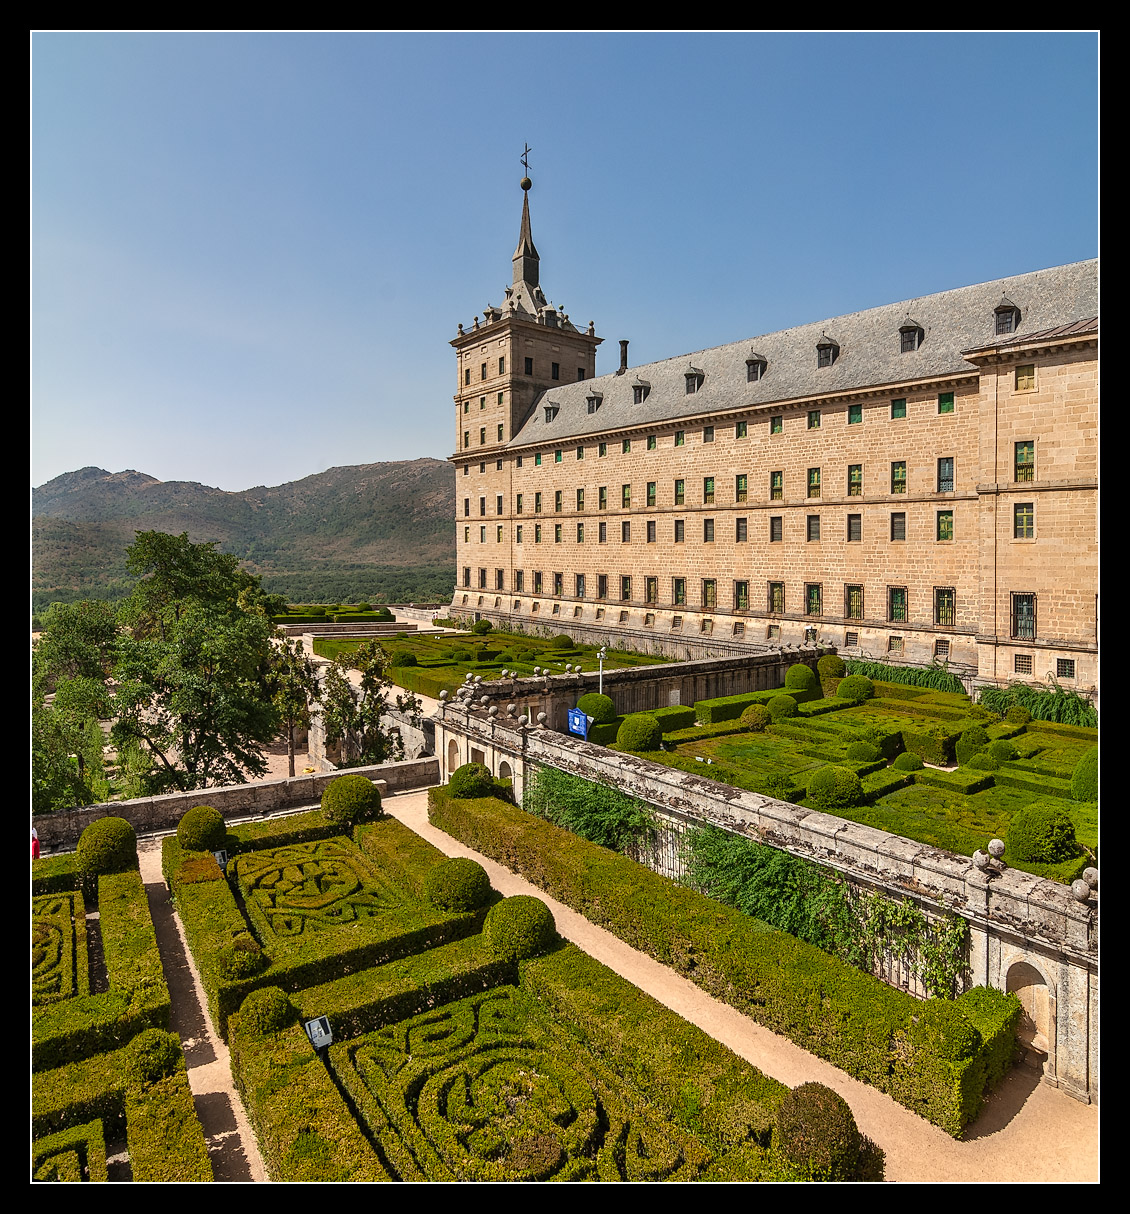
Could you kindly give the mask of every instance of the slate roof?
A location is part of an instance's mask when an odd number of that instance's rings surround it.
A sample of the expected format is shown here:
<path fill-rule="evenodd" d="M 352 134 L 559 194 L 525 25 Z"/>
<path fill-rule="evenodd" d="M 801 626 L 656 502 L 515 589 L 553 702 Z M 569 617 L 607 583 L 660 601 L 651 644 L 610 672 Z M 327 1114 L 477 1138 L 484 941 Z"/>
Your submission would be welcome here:
<path fill-rule="evenodd" d="M 624 375 L 608 374 L 589 380 L 550 388 L 539 397 L 536 408 L 507 445 L 512 447 L 555 442 L 638 425 L 670 423 L 680 418 L 975 371 L 961 352 L 1004 342 L 994 334 L 995 312 L 1003 294 L 1021 310 L 1019 326 L 1007 343 L 1022 343 L 1058 330 L 1092 322 L 1098 311 L 1097 261 L 1090 260 L 915 298 L 630 368 Z M 910 313 L 925 332 L 918 350 L 902 354 L 899 329 Z M 833 335 L 840 353 L 831 367 L 817 367 L 817 344 L 825 334 Z M 768 363 L 759 382 L 747 382 L 746 361 L 757 354 Z M 701 369 L 703 378 L 694 394 L 685 393 L 688 365 Z M 640 378 L 652 386 L 645 402 L 633 404 L 633 383 Z M 589 415 L 585 398 L 595 392 L 604 397 L 597 412 Z M 545 405 L 559 406 L 552 420 L 545 421 Z"/>

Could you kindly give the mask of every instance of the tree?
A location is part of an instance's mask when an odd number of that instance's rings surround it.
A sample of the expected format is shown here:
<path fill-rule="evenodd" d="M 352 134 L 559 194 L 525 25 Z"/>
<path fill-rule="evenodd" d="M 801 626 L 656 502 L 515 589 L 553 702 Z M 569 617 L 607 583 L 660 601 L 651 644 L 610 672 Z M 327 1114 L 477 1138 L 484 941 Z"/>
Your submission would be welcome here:
<path fill-rule="evenodd" d="M 388 658 L 376 640 L 361 643 L 348 659 L 338 658 L 327 671 L 322 689 L 323 719 L 327 741 L 332 745 L 341 745 L 343 759 L 355 765 L 376 764 L 404 757 L 404 745 L 399 730 L 385 726 L 384 719 L 390 708 L 388 693 L 392 685 L 388 675 Z M 410 693 L 396 695 L 394 703 L 397 711 L 406 716 L 411 724 L 419 726 L 422 706 L 417 697 Z M 354 687 L 347 675 L 351 667 L 359 672 L 358 686 Z"/>
<path fill-rule="evenodd" d="M 309 725 L 311 706 L 319 701 L 321 693 L 315 664 L 304 652 L 301 641 L 282 639 L 276 646 L 272 662 L 273 702 L 287 733 L 288 743 L 288 772 L 292 778 L 295 774 L 295 728 Z"/>

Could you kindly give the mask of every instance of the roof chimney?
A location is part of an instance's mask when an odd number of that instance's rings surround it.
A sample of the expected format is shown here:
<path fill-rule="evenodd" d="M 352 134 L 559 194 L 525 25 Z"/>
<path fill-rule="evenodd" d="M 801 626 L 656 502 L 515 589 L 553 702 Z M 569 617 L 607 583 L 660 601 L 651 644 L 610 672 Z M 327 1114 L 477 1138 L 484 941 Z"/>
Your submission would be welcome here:
<path fill-rule="evenodd" d="M 628 370 L 628 347 L 629 343 L 628 339 L 620 339 L 620 365 L 615 375 L 622 375 Z"/>

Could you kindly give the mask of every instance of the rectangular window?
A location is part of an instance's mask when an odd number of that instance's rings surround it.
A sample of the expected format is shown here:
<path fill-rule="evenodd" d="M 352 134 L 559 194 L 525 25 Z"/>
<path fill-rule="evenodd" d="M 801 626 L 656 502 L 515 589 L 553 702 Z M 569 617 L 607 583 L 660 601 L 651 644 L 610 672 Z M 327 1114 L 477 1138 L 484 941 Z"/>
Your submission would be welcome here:
<path fill-rule="evenodd" d="M 533 376 L 533 359 L 530 357 L 526 357 L 524 361 L 524 374 L 528 376 Z"/>
<path fill-rule="evenodd" d="M 535 492 L 534 505 L 534 511 L 536 514 L 540 514 L 542 510 L 542 495 L 540 491 Z"/>
<path fill-rule="evenodd" d="M 735 519 L 735 541 L 739 543 L 743 543 L 748 541 L 748 523 L 745 517 Z"/>
<path fill-rule="evenodd" d="M 464 448 L 469 447 L 470 443 L 469 441 L 470 433 L 469 431 L 463 431 L 463 444 Z"/>
<path fill-rule="evenodd" d="M 684 606 L 686 603 L 686 583 L 684 578 L 673 578 L 673 603 L 677 606 Z"/>
<path fill-rule="evenodd" d="M 604 522 L 600 522 L 598 528 L 598 542 L 602 544 L 607 542 L 607 524 Z"/>
<path fill-rule="evenodd" d="M 464 374 L 464 385 L 469 386 L 471 382 L 471 369 L 466 367 Z"/>
<path fill-rule="evenodd" d="M 770 519 L 770 532 L 769 536 L 770 542 L 782 542 L 783 538 L 783 516 L 772 516 Z"/>
<path fill-rule="evenodd" d="M 784 583 L 778 582 L 768 582 L 768 597 L 767 601 L 768 611 L 772 613 L 783 613 L 785 609 L 784 604 Z"/>
<path fill-rule="evenodd" d="M 820 480 L 821 470 L 818 468 L 809 468 L 807 476 L 807 496 L 810 498 L 819 498 L 821 495 Z"/>
<path fill-rule="evenodd" d="M 520 570 L 516 570 L 514 576 L 515 581 L 514 588 L 516 593 L 524 593 L 524 571 Z"/>
<path fill-rule="evenodd" d="M 469 498 L 464 498 L 464 516 L 469 518 L 470 510 L 469 512 L 470 499 Z"/>
<path fill-rule="evenodd" d="M 583 445 L 576 448 L 576 460 L 583 460 L 585 451 Z"/>
<path fill-rule="evenodd" d="M 1036 388 L 1035 364 L 1018 365 L 1015 370 L 1015 391 L 1032 391 Z"/>
<path fill-rule="evenodd" d="M 553 593 L 555 596 L 559 596 L 563 595 L 563 574 L 556 571 L 553 575 Z"/>
<path fill-rule="evenodd" d="M 583 367 L 577 367 L 577 381 L 584 381 L 586 377 L 586 369 Z"/>
<path fill-rule="evenodd" d="M 714 441 L 714 426 L 707 426 L 703 428 L 702 443 L 710 443 Z"/>
<path fill-rule="evenodd" d="M 463 567 L 463 586 L 466 588 L 470 588 L 471 582 L 471 571 L 469 567 Z"/>
<path fill-rule="evenodd" d="M 862 404 L 851 404 L 848 408 L 848 424 L 860 424 L 862 421 Z"/>
<path fill-rule="evenodd" d="M 685 521 L 680 519 L 674 521 L 674 543 L 680 543 L 684 542 L 685 536 Z"/>
<path fill-rule="evenodd" d="M 862 518 L 861 514 L 856 513 L 847 515 L 847 532 L 846 534 L 847 542 L 861 542 L 862 534 Z"/>
<path fill-rule="evenodd" d="M 1030 482 L 1034 480 L 1034 443 L 1029 441 L 1015 443 L 1014 470 L 1014 481 L 1019 482 Z"/>
<path fill-rule="evenodd" d="M 470 527 L 468 526 L 464 528 L 464 542 L 469 544 L 470 540 Z"/>
<path fill-rule="evenodd" d="M 631 488 L 630 484 L 622 485 L 622 509 L 629 509 L 631 505 Z"/>
<path fill-rule="evenodd" d="M 749 611 L 749 581 L 736 581 L 734 584 L 734 609 L 738 611 Z"/>
<path fill-rule="evenodd" d="M 1028 675 L 1032 674 L 1033 664 L 1032 656 L 1028 654 L 1014 654 L 1014 673 Z"/>
<path fill-rule="evenodd" d="M 648 507 L 655 507 L 657 498 L 657 482 L 648 482 L 646 489 L 646 503 Z"/>
<path fill-rule="evenodd" d="M 906 514 L 901 512 L 891 513 L 890 520 L 890 537 L 892 541 L 905 541 L 906 537 Z"/>
<path fill-rule="evenodd" d="M 498 358 L 498 374 L 501 375 L 505 373 L 505 356 Z"/>
<path fill-rule="evenodd" d="M 748 493 L 748 479 L 747 474 L 738 474 L 735 479 L 735 501 L 740 503 L 747 501 Z"/>
<path fill-rule="evenodd" d="M 845 631 L 845 647 L 854 647 L 858 646 L 859 640 L 859 636 L 858 632 L 852 631 Z"/>
<path fill-rule="evenodd" d="M 480 517 L 486 516 L 486 496 L 481 496 L 479 500 Z"/>
<path fill-rule="evenodd" d="M 897 461 L 891 463 L 891 494 L 905 494 L 907 490 L 907 470 L 905 461 Z"/>
<path fill-rule="evenodd" d="M 486 400 L 485 396 L 480 398 L 480 410 L 485 410 L 485 404 Z"/>
<path fill-rule="evenodd" d="M 540 524 L 535 524 L 535 543 L 540 543 L 542 539 L 542 528 Z"/>
<path fill-rule="evenodd" d="M 1032 594 L 1015 594 L 1011 595 L 1011 634 L 1014 639 L 1034 640 L 1036 636 L 1036 596 Z"/>
<path fill-rule="evenodd" d="M 603 442 L 598 444 L 598 456 L 603 457 L 607 455 L 607 444 Z"/>
<path fill-rule="evenodd" d="M 714 477 L 705 477 L 703 483 L 703 500 L 704 504 L 713 504 L 714 500 L 715 488 Z"/>
<path fill-rule="evenodd" d="M 904 638 L 900 636 L 889 636 L 887 649 L 889 654 L 902 654 L 904 650 Z"/>
<path fill-rule="evenodd" d="M 704 579 L 702 583 L 702 606 L 707 609 L 712 609 L 716 607 L 716 581 L 713 579 Z"/>
<path fill-rule="evenodd" d="M 481 567 L 478 571 L 478 589 L 487 589 L 487 570 Z"/>
<path fill-rule="evenodd" d="M 907 618 L 907 592 L 905 587 L 888 587 L 888 621 L 893 622 L 905 622 Z"/>
<path fill-rule="evenodd" d="M 556 362 L 551 362 L 551 379 L 556 380 L 560 380 L 560 365 Z"/>
<path fill-rule="evenodd" d="M 485 445 L 486 441 L 486 428 L 484 427 L 480 429 L 480 445 Z"/>
<path fill-rule="evenodd" d="M 954 457 L 944 457 L 937 460 L 937 493 L 954 492 Z"/>
<path fill-rule="evenodd" d="M 821 424 L 821 415 L 819 410 L 808 411 L 807 429 L 811 430 L 820 428 Z"/>
<path fill-rule="evenodd" d="M 956 622 L 956 592 L 954 588 L 934 588 L 934 622 L 936 626 L 953 627 Z"/>
<path fill-rule="evenodd" d="M 948 661 L 950 653 L 950 644 L 949 640 L 939 639 L 934 642 L 934 657 L 939 660 Z"/>
<path fill-rule="evenodd" d="M 576 490 L 576 509 L 579 513 L 584 510 L 584 488 L 580 488 Z"/>
<path fill-rule="evenodd" d="M 631 601 L 632 595 L 632 578 L 626 575 L 622 575 L 620 580 L 621 584 L 621 590 L 620 595 L 621 601 Z"/>
<path fill-rule="evenodd" d="M 907 414 L 907 403 L 905 398 L 891 400 L 891 420 L 905 419 Z"/>
<path fill-rule="evenodd" d="M 650 451 L 657 449 L 657 439 L 655 435 L 648 435 L 646 442 L 646 449 Z"/>
<path fill-rule="evenodd" d="M 542 572 L 538 571 L 533 573 L 533 593 L 537 595 L 541 594 L 543 590 Z"/>
<path fill-rule="evenodd" d="M 806 521 L 806 537 L 808 541 L 820 541 L 820 515 L 808 515 Z"/>
<path fill-rule="evenodd" d="M 747 437 L 748 429 L 748 423 L 744 421 L 740 421 L 735 424 L 735 439 L 743 439 Z"/>
<path fill-rule="evenodd" d="M 771 500 L 783 500 L 783 471 L 779 470 L 770 472 L 770 496 Z"/>
<path fill-rule="evenodd" d="M 937 518 L 936 535 L 938 541 L 952 541 L 954 537 L 954 532 L 953 511 L 937 511 Z"/>
<path fill-rule="evenodd" d="M 653 519 L 647 521 L 646 533 L 647 543 L 655 543 L 657 536 L 657 528 L 656 521 Z"/>
<path fill-rule="evenodd" d="M 535 454 L 534 459 L 534 463 L 536 467 L 542 467 L 542 455 L 540 452 Z"/>
<path fill-rule="evenodd" d="M 496 542 L 501 543 L 503 539 L 503 529 L 502 525 L 498 525 L 496 529 Z"/>
<path fill-rule="evenodd" d="M 521 544 L 523 541 L 523 526 L 519 524 L 516 528 L 516 543 Z"/>
<path fill-rule="evenodd" d="M 523 456 L 520 455 L 516 457 L 516 467 L 520 469 L 523 467 Z"/>
<path fill-rule="evenodd" d="M 954 392 L 940 393 L 938 397 L 937 410 L 938 414 L 952 414 L 954 411 Z"/>
<path fill-rule="evenodd" d="M 584 523 L 578 522 L 576 525 L 576 542 L 581 545 L 584 541 Z"/>
<path fill-rule="evenodd" d="M 631 452 L 631 441 L 628 439 L 624 439 L 622 442 L 622 453 L 626 454 Z"/>
<path fill-rule="evenodd" d="M 655 604 L 658 600 L 658 577 L 647 577 L 645 580 L 645 592 L 646 602 L 650 604 Z"/>
<path fill-rule="evenodd" d="M 621 539 L 622 543 L 630 543 L 630 522 L 626 520 L 621 523 Z"/>
<path fill-rule="evenodd" d="M 516 513 L 520 514 L 523 513 L 523 494 L 520 493 L 516 495 Z"/>
<path fill-rule="evenodd" d="M 805 584 L 805 614 L 812 616 L 820 616 L 822 612 L 822 588 L 820 584 Z"/>
<path fill-rule="evenodd" d="M 1063 679 L 1075 679 L 1075 660 L 1059 658 L 1056 662 L 1056 677 Z"/>
<path fill-rule="evenodd" d="M 598 509 L 601 510 L 607 509 L 607 486 L 602 486 L 598 488 Z"/>
<path fill-rule="evenodd" d="M 674 483 L 674 505 L 683 505 L 685 500 L 685 481 L 681 479 L 677 479 Z"/>
<path fill-rule="evenodd" d="M 496 584 L 495 589 L 500 591 L 505 589 L 504 578 L 505 574 L 503 569 L 496 569 Z"/>
<path fill-rule="evenodd" d="M 597 598 L 602 600 L 607 598 L 607 587 L 608 579 L 606 574 L 599 574 L 597 580 Z"/>
<path fill-rule="evenodd" d="M 685 432 L 681 430 L 675 431 L 674 440 L 674 446 L 678 447 L 685 445 Z"/>
<path fill-rule="evenodd" d="M 848 470 L 848 477 L 847 492 L 848 496 L 862 496 L 862 486 L 863 482 L 862 473 L 862 465 L 849 465 Z"/>
<path fill-rule="evenodd" d="M 769 431 L 771 435 L 776 434 L 781 434 L 783 431 L 783 416 L 771 416 L 769 423 Z"/>
<path fill-rule="evenodd" d="M 554 491 L 554 511 L 558 513 L 563 511 L 563 494 L 561 490 Z"/>
<path fill-rule="evenodd" d="M 844 609 L 846 618 L 856 620 L 863 620 L 863 585 L 845 585 L 845 604 Z"/>
<path fill-rule="evenodd" d="M 556 449 L 554 453 L 554 463 L 559 464 L 563 462 L 563 453 L 561 449 Z"/>
<path fill-rule="evenodd" d="M 504 426 L 500 423 L 497 427 L 497 436 L 496 441 L 500 443 L 504 440 Z"/>
<path fill-rule="evenodd" d="M 1021 539 L 1034 539 L 1034 503 L 1015 503 L 1014 508 L 1014 538 Z"/>
<path fill-rule="evenodd" d="M 703 519 L 703 543 L 714 543 L 714 538 L 715 527 L 713 519 Z"/>
<path fill-rule="evenodd" d="M 575 577 L 575 598 L 582 599 L 585 597 L 585 578 L 583 574 L 577 574 Z"/>
<path fill-rule="evenodd" d="M 496 515 L 501 515 L 503 512 L 503 496 L 500 494 L 496 496 Z"/>

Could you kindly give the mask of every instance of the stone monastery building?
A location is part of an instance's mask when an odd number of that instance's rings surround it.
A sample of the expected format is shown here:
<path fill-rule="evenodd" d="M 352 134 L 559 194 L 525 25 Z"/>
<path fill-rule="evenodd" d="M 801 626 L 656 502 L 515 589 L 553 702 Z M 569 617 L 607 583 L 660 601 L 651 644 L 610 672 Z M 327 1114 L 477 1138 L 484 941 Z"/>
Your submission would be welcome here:
<path fill-rule="evenodd" d="M 451 608 L 513 629 L 564 631 L 638 647 L 652 638 L 705 640 L 754 648 L 820 641 L 846 655 L 919 663 L 941 658 L 990 682 L 1047 679 L 1081 690 L 1097 685 L 1097 262 L 1080 262 L 887 305 L 629 369 L 624 341 L 618 371 L 595 378 L 596 335 L 592 324 L 580 331 L 543 294 L 526 193 L 511 282 L 500 305 L 457 334 L 457 585 Z"/>

